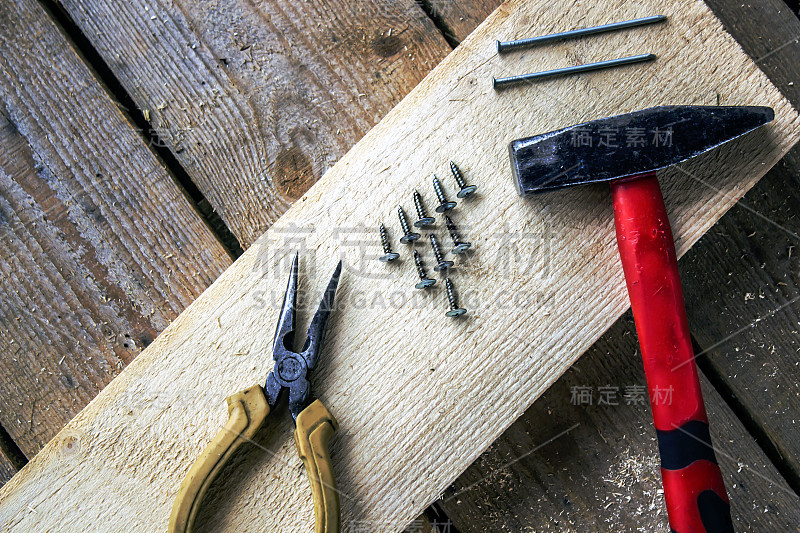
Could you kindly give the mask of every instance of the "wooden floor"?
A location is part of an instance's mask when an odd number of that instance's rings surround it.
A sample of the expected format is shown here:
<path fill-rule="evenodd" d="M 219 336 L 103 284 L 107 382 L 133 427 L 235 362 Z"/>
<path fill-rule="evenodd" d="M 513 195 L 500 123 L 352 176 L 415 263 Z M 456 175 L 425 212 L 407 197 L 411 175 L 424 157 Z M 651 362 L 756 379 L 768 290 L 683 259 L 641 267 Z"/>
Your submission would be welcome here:
<path fill-rule="evenodd" d="M 246 248 L 498 5 L 499 1 L 401 0 L 390 2 L 327 0 L 283 0 L 161 3 L 150 0 L 20 0 L 0 3 L 0 181 L 0 370 L 0 483 L 8 480 Z M 686 298 L 722 468 L 735 474 L 739 497 L 732 502 L 738 531 L 800 531 L 800 355 L 800 153 L 796 147 L 681 260 Z M 407 531 L 668 531 L 658 475 L 657 452 L 649 409 L 635 400 L 633 391 L 644 382 L 631 318 L 626 315 L 415 522 Z M 782 0 L 708 1 L 736 40 L 795 105 L 800 105 L 800 21 Z"/>

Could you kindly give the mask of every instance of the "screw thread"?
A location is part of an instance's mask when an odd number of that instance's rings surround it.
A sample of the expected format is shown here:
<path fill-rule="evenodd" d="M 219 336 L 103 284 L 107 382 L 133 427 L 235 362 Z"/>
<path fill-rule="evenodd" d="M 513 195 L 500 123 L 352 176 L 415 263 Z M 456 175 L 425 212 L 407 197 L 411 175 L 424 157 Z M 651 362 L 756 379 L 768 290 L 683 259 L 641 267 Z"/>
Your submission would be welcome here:
<path fill-rule="evenodd" d="M 442 189 L 441 184 L 438 178 L 434 175 L 432 179 L 433 183 L 433 187 L 438 200 L 442 204 L 446 202 L 447 200 Z"/>
<path fill-rule="evenodd" d="M 460 170 L 453 161 L 450 161 L 450 168 L 453 176 L 460 188 L 463 188 L 467 185 Z"/>
<path fill-rule="evenodd" d="M 424 281 L 427 277 L 422 260 L 421 256 L 415 248 L 413 251 L 413 257 L 415 266 L 420 279 Z"/>
<path fill-rule="evenodd" d="M 380 225 L 380 236 L 383 249 L 384 253 L 388 254 L 391 253 L 391 247 L 387 231 L 385 226 L 382 222 Z"/>
<path fill-rule="evenodd" d="M 458 308 L 458 304 L 457 299 L 452 281 L 448 277 L 445 281 L 446 291 L 449 303 L 451 310 Z"/>
<path fill-rule="evenodd" d="M 428 217 L 423 204 L 421 196 L 419 192 L 415 190 L 413 194 L 413 199 L 417 214 L 419 219 L 429 218 Z"/>
<path fill-rule="evenodd" d="M 400 223 L 402 229 L 405 235 L 411 233 L 409 225 L 407 220 L 406 215 L 402 207 L 398 205 L 398 216 Z"/>
<path fill-rule="evenodd" d="M 445 215 L 445 222 L 449 233 L 454 245 L 457 245 L 461 243 L 461 238 L 459 234 L 455 225 L 449 216 Z"/>
<path fill-rule="evenodd" d="M 443 261 L 443 257 L 438 240 L 435 234 L 431 233 L 430 236 L 431 247 L 432 247 L 437 263 L 441 263 Z"/>

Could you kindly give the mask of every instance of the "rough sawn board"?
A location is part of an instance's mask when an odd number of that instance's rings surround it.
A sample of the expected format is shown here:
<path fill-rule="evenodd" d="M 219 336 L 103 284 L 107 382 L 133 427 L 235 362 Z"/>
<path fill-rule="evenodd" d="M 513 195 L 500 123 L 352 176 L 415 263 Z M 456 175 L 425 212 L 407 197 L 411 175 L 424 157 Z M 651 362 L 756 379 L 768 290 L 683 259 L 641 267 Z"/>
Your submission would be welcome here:
<path fill-rule="evenodd" d="M 394 532 L 414 518 L 628 307 L 614 239 L 610 197 L 605 187 L 588 187 L 527 199 L 517 197 L 509 177 L 506 144 L 511 139 L 606 115 L 662 104 L 715 104 L 717 88 L 725 87 L 728 104 L 772 105 L 777 119 L 769 127 L 660 177 L 682 254 L 797 140 L 798 116 L 699 0 L 674 2 L 671 6 L 616 1 L 596 7 L 559 0 L 505 3 L 296 204 L 0 492 L 0 522 L 13 531 L 163 531 L 178 487 L 193 459 L 225 422 L 224 397 L 262 380 L 268 371 L 272 334 L 292 252 L 300 249 L 302 278 L 311 303 L 315 303 L 338 257 L 347 264 L 314 388 L 342 425 L 331 448 L 341 492 L 344 527 Z M 415 187 L 428 192 L 430 172 L 445 173 L 448 158 L 456 160 L 481 187 L 479 199 L 459 210 L 477 250 L 454 276 L 471 313 L 465 321 L 445 320 L 441 291 L 424 297 L 411 289 L 415 276 L 408 259 L 391 274 L 376 260 L 375 229 L 380 219 L 393 220 L 393 207 Z M 234 470 L 227 469 L 205 502 L 206 531 L 308 531 L 313 520 L 310 490 L 293 446 L 291 423 L 285 410 L 278 412 Z M 522 36 L 658 13 L 670 15 L 668 24 L 501 57 L 493 54 L 493 39 Z M 641 52 L 655 52 L 660 58 L 654 63 L 496 93 L 490 88 L 489 77 Z"/>

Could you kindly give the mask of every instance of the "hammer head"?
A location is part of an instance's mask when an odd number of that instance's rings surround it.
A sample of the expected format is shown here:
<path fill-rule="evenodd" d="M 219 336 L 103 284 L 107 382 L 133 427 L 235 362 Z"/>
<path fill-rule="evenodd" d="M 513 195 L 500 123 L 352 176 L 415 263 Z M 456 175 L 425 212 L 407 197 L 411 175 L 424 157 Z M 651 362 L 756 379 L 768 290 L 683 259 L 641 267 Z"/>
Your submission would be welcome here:
<path fill-rule="evenodd" d="M 536 136 L 512 141 L 509 146 L 514 182 L 521 195 L 553 190 L 580 184 L 608 181 L 658 170 L 686 160 L 742 135 L 774 119 L 773 108 L 749 106 L 662 106 L 592 121 Z"/>

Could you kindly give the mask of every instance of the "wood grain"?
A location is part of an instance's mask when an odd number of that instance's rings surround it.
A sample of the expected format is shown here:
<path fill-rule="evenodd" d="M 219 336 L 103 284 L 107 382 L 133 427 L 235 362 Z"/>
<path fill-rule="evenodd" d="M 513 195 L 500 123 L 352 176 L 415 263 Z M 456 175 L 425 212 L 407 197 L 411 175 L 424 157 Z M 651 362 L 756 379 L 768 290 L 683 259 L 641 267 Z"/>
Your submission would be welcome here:
<path fill-rule="evenodd" d="M 429 6 L 430 10 L 440 22 L 443 30 L 453 39 L 458 42 L 462 41 L 501 4 L 502 0 L 473 0 L 469 2 L 457 2 L 450 0 L 430 0 L 426 2 Z M 498 35 L 495 39 L 504 40 L 509 40 L 520 36 L 506 36 Z"/>
<path fill-rule="evenodd" d="M 796 491 L 800 475 L 795 414 L 799 408 L 792 384 L 797 382 L 795 358 L 796 318 L 790 301 L 799 294 L 789 279 L 797 269 L 787 251 L 798 239 L 781 228 L 793 230 L 800 205 L 796 193 L 800 168 L 795 148 L 694 246 L 681 263 L 693 329 L 704 346 L 712 347 L 747 324 L 758 322 L 700 358 L 710 358 L 712 378 L 737 405 L 736 414 L 745 419 L 761 445 L 770 450 L 780 469 L 780 474 L 772 467 L 770 477 L 789 476 Z M 538 531 L 582 529 L 582 524 L 597 524 L 593 530 L 603 530 L 614 523 L 619 531 L 636 531 L 647 518 L 638 512 L 650 508 L 651 503 L 632 477 L 630 486 L 621 492 L 634 498 L 621 509 L 610 514 L 602 497 L 606 488 L 584 481 L 598 478 L 614 459 L 616 450 L 605 442 L 610 435 L 634 435 L 648 421 L 624 417 L 610 419 L 601 434 L 592 430 L 576 439 L 583 445 L 576 453 L 581 465 L 566 466 L 555 474 L 561 484 L 549 483 L 549 465 L 564 463 L 558 446 L 545 447 L 474 488 L 443 507 L 461 531 L 475 530 L 512 531 L 528 527 Z M 797 40 L 800 30 L 798 19 L 781 0 L 764 0 L 746 5 L 728 0 L 707 0 L 733 37 L 796 107 L 800 101 L 800 86 L 795 85 L 800 69 Z M 570 420 L 570 405 L 563 406 L 563 394 L 576 379 L 571 370 L 498 439 L 485 457 L 472 465 L 449 490 L 458 492 L 502 459 L 499 450 L 519 450 L 546 440 L 556 428 L 554 420 Z M 770 531 L 787 530 L 771 523 L 774 512 L 797 507 L 781 493 L 763 495 L 772 504 L 761 513 L 762 506 L 755 501 L 751 507 L 742 506 L 739 492 L 752 490 L 756 484 L 738 485 L 732 493 L 739 520 L 767 520 L 749 530 Z M 591 359 L 585 356 L 577 364 L 582 376 L 596 375 L 599 355 Z M 716 441 L 739 443 L 740 424 L 714 428 L 731 432 Z M 705 397 L 716 401 L 715 413 L 729 412 L 714 393 Z M 569 495 L 569 506 L 548 493 L 553 489 Z M 608 333 L 598 343 L 614 346 L 621 341 Z M 580 517 L 565 527 L 562 516 Z M 599 517 L 613 517 L 611 524 L 598 524 Z M 630 446 L 633 453 L 653 447 Z M 618 352 L 612 349 L 604 359 L 614 359 Z M 725 103 L 725 91 L 720 91 L 721 103 Z M 658 520 L 658 527 L 664 528 L 665 520 Z M 589 353 L 603 349 L 597 344 Z M 561 397 L 561 403 L 547 400 Z M 757 445 L 749 436 L 749 445 Z"/>
<path fill-rule="evenodd" d="M 464 473 L 444 494 L 439 503 L 461 533 L 488 531 L 586 532 L 609 533 L 628 532 L 669 533 L 658 464 L 658 450 L 647 397 L 638 394 L 636 387 L 645 390 L 645 381 L 632 318 L 629 311 Z M 703 380 L 704 399 L 712 419 L 712 436 L 728 487 L 736 531 L 797 531 L 800 523 L 800 501 L 712 386 Z"/>
<path fill-rule="evenodd" d="M 352 1 L 300 2 L 288 0 L 191 2 L 65 0 L 60 3 L 98 51 L 139 107 L 146 110 L 161 141 L 172 151 L 245 249 L 377 122 L 451 50 L 413 0 L 389 2 Z"/>
<path fill-rule="evenodd" d="M 757 430 L 759 438 L 791 479 L 795 490 L 800 489 L 800 429 L 796 415 L 800 410 L 800 399 L 796 393 L 800 372 L 797 364 L 800 282 L 797 277 L 800 236 L 797 214 L 800 209 L 800 151 L 795 148 L 704 238 L 682 264 L 690 313 L 696 337 L 703 348 L 709 365 L 742 413 Z M 744 48 L 796 107 L 800 105 L 800 86 L 796 86 L 800 68 L 799 52 L 800 20 L 779 0 L 763 0 L 757 5 L 742 7 L 737 3 L 716 0 L 709 3 Z"/>
<path fill-rule="evenodd" d="M 303 128 L 317 128 L 313 123 L 329 122 L 328 117 L 336 114 L 336 109 L 355 109 L 356 119 L 346 119 L 347 125 L 339 124 L 335 131 L 320 130 L 313 134 L 299 136 L 300 141 L 316 142 L 321 140 L 320 145 L 333 143 L 340 154 L 346 149 L 384 113 L 393 105 L 432 67 L 435 61 L 428 62 L 427 58 L 435 55 L 432 51 L 436 46 L 435 32 L 431 32 L 424 16 L 408 17 L 403 13 L 398 14 L 399 7 L 394 7 L 392 11 L 387 11 L 384 18 L 372 16 L 359 6 L 353 6 L 354 11 L 370 23 L 357 23 L 350 19 L 333 23 L 327 20 L 325 37 L 331 39 L 330 43 L 313 42 L 295 37 L 286 41 L 282 36 L 272 37 L 281 41 L 288 52 L 286 61 L 278 60 L 263 61 L 259 66 L 258 72 L 254 71 L 247 62 L 225 65 L 229 71 L 243 73 L 242 85 L 235 87 L 230 83 L 226 83 L 224 87 L 213 84 L 219 82 L 219 76 L 207 76 L 208 85 L 205 80 L 198 80 L 197 76 L 204 77 L 204 72 L 184 72 L 184 79 L 176 80 L 174 75 L 163 69 L 148 73 L 149 79 L 162 90 L 171 91 L 163 88 L 165 83 L 172 83 L 173 88 L 183 83 L 188 87 L 199 84 L 206 94 L 219 94 L 221 88 L 233 94 L 233 98 L 241 98 L 237 91 L 244 90 L 244 86 L 249 83 L 250 91 L 260 92 L 262 98 L 273 98 L 278 94 L 270 84 L 276 81 L 269 73 L 275 68 L 287 76 L 289 83 L 296 86 L 304 83 L 302 79 L 313 80 L 319 78 L 330 82 L 332 65 L 325 61 L 314 63 L 309 60 L 315 56 L 305 49 L 298 55 L 291 55 L 299 49 L 298 44 L 306 46 L 325 45 L 333 55 L 344 49 L 346 55 L 360 54 L 369 67 L 375 64 L 375 70 L 353 69 L 343 73 L 337 70 L 343 77 L 340 84 L 347 83 L 347 74 L 353 79 L 358 79 L 358 83 L 347 89 L 369 92 L 369 97 L 365 100 L 365 94 L 360 93 L 355 100 L 370 103 L 366 106 L 354 105 L 351 96 L 337 94 L 336 85 L 324 85 L 321 90 L 335 92 L 333 100 L 327 92 L 324 96 L 303 94 L 295 104 L 303 106 L 304 98 L 315 99 L 319 102 L 327 102 L 322 106 L 323 112 L 311 110 L 317 115 L 301 117 L 294 110 L 287 108 L 287 98 L 297 92 L 290 89 L 277 103 L 272 117 L 267 117 L 270 121 L 275 120 L 278 128 L 287 127 L 290 132 L 278 131 L 282 136 L 296 137 L 296 129 L 300 128 L 299 124 L 304 123 Z M 32 433 L 24 438 L 28 440 L 24 445 L 26 453 L 32 456 L 78 411 L 85 406 L 88 401 L 145 346 L 161 331 L 172 318 L 201 292 L 204 287 L 230 262 L 225 257 L 209 275 L 187 287 L 181 286 L 170 287 L 167 293 L 158 295 L 160 299 L 152 304 L 163 308 L 166 301 L 171 300 L 169 309 L 160 309 L 157 315 L 145 316 L 150 314 L 149 306 L 138 301 L 143 295 L 134 296 L 118 291 L 119 287 L 106 286 L 100 271 L 100 278 L 87 281 L 83 286 L 81 281 L 73 282 L 70 291 L 73 307 L 78 306 L 74 311 L 77 315 L 86 314 L 95 318 L 98 324 L 102 323 L 104 333 L 100 333 L 94 338 L 81 338 L 81 348 L 86 355 L 81 365 L 74 365 L 72 353 L 74 343 L 64 343 L 69 337 L 71 341 L 86 336 L 82 329 L 65 327 L 60 344 L 49 341 L 44 349 L 40 346 L 31 346 L 25 351 L 41 353 L 42 360 L 48 359 L 62 364 L 53 366 L 71 365 L 67 374 L 57 373 L 47 375 L 54 375 L 63 382 L 56 387 L 43 386 L 48 382 L 40 379 L 41 367 L 37 367 L 34 372 L 27 368 L 24 372 L 17 371 L 12 378 L 17 382 L 14 390 L 31 390 L 40 388 L 49 390 L 48 401 L 40 401 L 27 395 L 21 400 L 12 394 L 12 390 L 6 391 L 4 407 L 7 422 L 20 427 L 31 428 L 25 433 Z M 277 158 L 288 162 L 282 171 L 287 187 L 295 188 L 287 197 L 293 197 L 286 201 L 280 200 L 277 211 L 281 211 L 288 201 L 300 195 L 311 183 L 307 165 L 300 164 L 305 157 L 301 151 L 314 148 L 304 145 L 300 147 L 292 146 Z M 152 240 L 160 245 L 149 244 L 141 247 L 146 254 L 161 253 L 175 261 L 185 263 L 184 270 L 207 271 L 207 266 L 202 259 L 192 262 L 189 256 L 182 248 L 182 244 L 173 238 L 160 237 Z M 221 37 L 223 30 L 219 20 L 214 20 L 211 15 L 222 17 L 225 24 L 239 24 L 235 17 L 227 17 L 215 10 L 211 14 L 195 13 L 198 17 L 209 15 L 206 19 L 208 26 L 197 32 L 205 38 L 215 41 L 218 50 L 224 60 L 225 51 L 233 51 L 242 56 L 252 53 L 240 50 L 241 46 L 233 46 L 230 40 L 226 40 Z M 17 308 L 27 306 L 31 303 L 25 298 L 35 298 L 37 294 L 16 294 L 8 305 L 12 310 L 11 314 L 18 317 L 18 323 L 14 331 L 26 338 L 32 335 L 41 339 L 54 336 L 54 332 L 40 333 L 41 325 L 38 319 L 32 323 L 23 319 L 28 315 L 18 313 Z M 281 30 L 298 35 L 306 33 L 302 27 L 306 23 L 317 32 L 320 17 L 325 18 L 325 9 L 331 9 L 330 5 L 317 8 L 306 6 L 299 6 L 304 10 L 311 9 L 315 13 L 311 18 L 308 13 L 293 11 L 285 13 L 290 19 Z M 221 195 L 236 194 L 241 190 L 252 199 L 261 196 L 259 188 L 263 183 L 259 182 L 259 186 L 252 186 L 255 181 L 246 179 L 234 187 L 224 181 L 231 175 L 223 172 L 214 174 L 214 179 L 219 181 L 213 184 Z M 122 21 L 125 31 L 102 32 L 109 40 L 105 45 L 116 53 L 122 49 L 128 50 L 142 40 L 132 38 L 130 33 L 124 32 L 142 31 L 143 25 L 127 25 Z M 48 277 L 42 270 L 49 268 L 54 259 L 42 259 L 34 254 L 24 266 L 18 262 L 15 266 L 29 270 L 25 277 L 31 279 L 33 286 Z M 93 209 L 98 213 L 126 209 L 130 207 L 120 203 L 116 197 L 105 195 L 103 190 L 93 198 L 94 205 Z M 121 317 L 97 316 L 97 285 L 99 283 L 101 292 L 106 292 L 102 298 L 113 297 L 120 308 L 117 312 Z M 171 118 L 178 123 L 190 123 L 198 121 L 198 107 L 189 105 L 180 109 L 173 107 Z M 163 265 L 159 265 L 161 258 L 151 258 L 153 265 L 142 265 L 143 271 L 152 271 L 154 266 L 157 276 L 166 277 L 160 281 L 170 284 L 185 283 L 180 276 L 173 276 L 168 272 L 163 272 Z M 201 147 L 202 156 L 194 155 L 202 159 L 201 164 L 206 170 L 215 171 L 221 162 L 217 151 Z M 80 231 L 78 227 L 71 227 L 66 210 L 60 209 L 61 216 L 51 229 L 55 235 L 60 233 L 75 234 Z M 199 135 L 212 135 L 211 131 L 220 133 L 218 120 L 201 117 L 203 123 L 193 129 L 189 127 L 183 128 Z M 132 6 L 125 2 L 129 16 L 138 9 L 138 15 L 146 16 L 148 24 L 155 25 L 162 23 L 149 18 L 155 10 L 143 5 Z M 275 215 L 274 202 L 264 202 L 263 198 L 258 200 L 257 207 L 263 212 L 259 215 L 264 220 L 271 220 Z M 10 42 L 9 47 L 17 46 L 35 53 L 37 48 L 29 46 L 30 35 L 9 35 L 10 38 L 22 37 L 16 42 Z M 58 80 L 53 80 L 49 89 L 55 99 L 59 94 L 73 90 L 71 80 L 65 86 L 58 86 Z M 109 8 L 104 16 L 111 16 L 115 25 L 119 19 L 119 11 L 115 11 L 113 6 L 99 6 L 94 2 L 91 6 L 95 9 Z M 159 68 L 153 66 L 145 54 L 131 51 L 132 60 L 145 62 L 144 68 L 148 69 Z M 140 180 L 139 171 L 132 170 L 115 177 L 115 181 Z M 186 227 L 187 240 L 201 241 L 214 238 L 207 235 L 190 237 L 193 230 L 191 226 L 197 222 L 193 222 Z M 150 280 L 145 280 L 142 274 L 134 285 L 150 291 L 155 295 L 160 289 L 146 286 Z M 365 38 L 360 41 L 345 27 L 349 24 L 358 24 Z M 80 236 L 66 244 L 80 250 L 85 246 L 92 250 L 93 243 L 83 243 Z M 231 136 L 228 140 L 233 143 L 240 143 L 243 129 L 230 128 Z M 37 177 L 33 166 L 28 165 L 31 177 L 28 181 L 29 188 L 36 187 L 41 179 Z M 53 192 L 44 188 L 38 195 L 37 201 L 52 201 Z M 135 208 L 130 210 L 135 214 L 131 218 L 131 227 L 138 226 L 138 216 L 147 217 L 149 213 L 141 213 Z M 25 13 L 25 19 L 48 18 L 42 10 Z M 158 43 L 145 39 L 149 46 L 162 46 L 169 47 L 175 44 L 174 40 L 167 39 Z M 124 257 L 127 252 L 114 250 L 115 239 L 111 239 L 103 245 L 108 249 L 108 253 L 122 253 Z M 49 416 L 50 406 L 53 402 L 66 404 L 55 415 Z M 160 105 L 144 102 L 143 106 L 154 110 L 152 114 L 155 118 L 164 109 L 158 109 Z M 96 272 L 104 268 L 102 264 L 92 264 L 83 264 L 86 270 Z M 236 12 L 249 9 L 244 4 L 234 5 L 229 3 L 226 7 Z M 303 75 L 298 78 L 287 75 L 287 64 Z M 45 317 L 57 326 L 61 326 L 57 310 L 54 315 Z M 335 154 L 331 155 L 330 150 L 323 149 L 314 151 L 315 156 L 322 154 L 333 158 Z M 8 78 L 9 83 L 24 85 L 29 81 L 23 77 L 18 80 Z M 17 148 L 11 146 L 5 156 L 17 157 L 19 152 Z M 268 83 L 264 85 L 263 80 L 256 80 L 261 85 L 253 90 L 254 77 L 266 77 Z M 325 167 L 331 162 L 326 160 L 312 161 L 313 165 Z M 275 58 L 276 50 L 262 51 L 260 54 Z M 347 34 L 347 42 L 338 43 L 337 34 Z M 205 116 L 208 108 L 200 101 L 199 112 Z M 254 25 L 262 33 L 268 31 L 268 27 L 261 21 L 262 26 Z M 37 224 L 43 229 L 52 221 L 44 219 Z M 52 244 L 48 249 L 51 253 L 64 248 Z M 184 150 L 183 146 L 170 145 L 178 154 Z M 172 97 L 185 98 L 185 91 L 180 93 L 170 93 Z M 74 130 L 80 130 L 85 126 L 74 120 Z M 224 206 L 227 210 L 232 203 L 227 196 L 224 200 Z M 401 28 L 389 33 L 390 22 Z M 140 187 L 136 184 L 126 184 L 122 185 L 133 190 Z M 366 91 L 365 87 L 371 87 L 380 84 L 379 90 Z M 234 39 L 235 28 L 229 28 L 229 38 Z M 37 401 L 44 415 L 35 413 Z M 182 44 L 173 54 L 185 53 Z M 123 58 L 117 58 L 111 66 L 118 66 Z M 43 306 L 38 312 L 47 314 L 50 310 Z M 157 57 L 162 52 L 158 50 L 148 50 Z M 98 145 L 95 150 L 100 153 L 107 148 Z M 86 263 L 84 258 L 78 256 L 77 264 Z M 374 39 L 368 42 L 367 35 L 374 32 Z M 52 135 L 59 134 L 52 128 L 46 132 Z M 185 63 L 175 63 L 175 68 L 185 67 Z M 258 144 L 260 139 L 249 139 L 252 144 Z M 102 234 L 110 228 L 96 228 Z M 79 74 L 75 76 L 79 83 L 84 83 Z M 179 223 L 183 215 L 179 214 L 174 222 Z M 66 44 L 58 41 L 58 48 L 64 48 Z M 123 77 L 130 73 L 128 69 L 120 73 Z M 296 24 L 295 29 L 291 31 L 287 25 Z M 288 114 L 276 118 L 275 112 Z M 442 57 L 447 50 L 442 46 L 443 52 L 436 57 Z M 34 62 L 30 68 L 42 68 Z M 57 293 L 60 288 L 57 283 L 53 290 Z M 318 72 L 312 76 L 308 74 L 309 70 Z M 109 361 L 109 350 L 115 354 Z M 319 51 L 318 61 L 325 56 Z M 76 258 L 68 258 L 69 266 Z M 42 105 L 50 105 L 48 101 L 41 101 Z M 12 248 L 7 248 L 8 254 L 13 254 Z M 165 129 L 155 132 L 164 135 Z M 386 28 L 378 27 L 386 21 Z M 396 52 L 399 48 L 404 48 L 403 53 Z M 101 345 L 93 345 L 102 338 Z M 192 4 L 189 9 L 200 9 Z M 87 305 L 85 310 L 80 309 L 80 305 Z M 112 120 L 119 122 L 119 117 L 115 116 Z M 412 55 L 407 54 L 406 48 L 410 49 Z M 296 157 L 290 155 L 295 152 L 300 154 Z M 46 56 L 36 58 L 41 62 Z M 226 163 L 225 170 L 232 170 Z M 118 352 L 124 352 L 120 357 L 116 356 Z M 347 117 L 343 112 L 339 118 Z M 291 169 L 290 162 L 297 168 Z M 318 92 L 320 88 L 312 83 Z M 78 395 L 72 390 L 78 388 Z M 232 117 L 237 121 L 242 117 Z M 404 18 L 402 26 L 398 23 Z M 255 47 L 263 45 L 260 41 Z M 93 101 L 84 101 L 84 105 Z M 339 130 L 345 130 L 344 136 Z M 167 211 L 165 203 L 162 209 Z M 250 117 L 245 122 L 254 120 Z M 73 321 L 70 326 L 77 326 Z M 218 69 L 223 68 L 214 63 Z M 58 265 L 59 269 L 67 267 Z M 198 41 L 196 36 L 192 42 Z M 293 145 L 290 138 L 288 144 Z M 142 310 L 137 308 L 143 304 Z M 104 367 L 102 370 L 94 366 Z M 141 88 L 136 94 L 142 93 Z M 191 22 L 184 23 L 193 26 Z M 251 107 L 247 104 L 245 110 Z M 225 107 L 220 112 L 225 113 Z M 195 213 L 189 213 L 193 218 Z M 261 233 L 256 228 L 254 232 Z M 59 298 L 64 295 L 56 294 Z M 429 39 L 428 34 L 434 36 Z M 228 81 L 233 78 L 227 76 Z M 112 226 L 111 231 L 117 229 Z M 225 136 L 219 133 L 220 138 Z M 152 142 L 161 142 L 157 139 Z M 153 223 L 148 221 L 145 225 Z M 164 118 L 163 123 L 169 118 Z M 241 149 L 246 152 L 246 147 Z M 257 209 L 253 204 L 252 209 Z M 113 349 L 108 347 L 113 344 Z M 374 27 L 368 25 L 374 23 Z M 113 146 L 107 147 L 113 150 Z"/>
<path fill-rule="evenodd" d="M 800 447 L 797 414 L 800 404 L 796 391 L 800 376 L 797 359 L 800 317 L 798 263 L 794 251 L 800 244 L 797 232 L 797 208 L 800 204 L 800 153 L 795 151 L 771 172 L 770 179 L 745 198 L 715 230 L 715 238 L 703 243 L 703 248 L 688 256 L 683 268 L 687 282 L 687 302 L 698 342 L 704 347 L 703 356 L 756 427 L 763 431 L 764 444 L 773 448 L 795 482 L 800 478 Z"/>
<path fill-rule="evenodd" d="M 0 5 L 0 40 L 5 43 L 0 65 L 0 227 L 3 249 L 0 259 L 0 335 L 0 368 L 4 377 L 0 389 L 0 422 L 28 457 L 32 457 L 132 359 L 231 263 L 229 257 L 158 161 L 123 117 L 72 48 L 35 2 L 23 1 Z"/>
<path fill-rule="evenodd" d="M 17 471 L 17 470 L 6 457 L 0 454 L 0 484 L 6 483 Z"/>
<path fill-rule="evenodd" d="M 778 117 L 762 134 L 746 137 L 685 167 L 696 175 L 712 176 L 719 193 L 666 172 L 661 180 L 682 254 L 797 140 L 798 115 L 734 42 L 702 2 L 686 1 L 672 5 L 670 25 L 641 32 L 635 40 L 610 36 L 591 53 L 645 46 L 661 57 L 654 65 L 547 83 L 497 95 L 489 89 L 488 77 L 530 59 L 507 60 L 484 54 L 498 33 L 541 32 L 537 21 L 561 18 L 635 17 L 653 6 L 617 2 L 599 7 L 533 2 L 506 3 L 451 54 L 221 277 L 79 415 L 23 471 L 0 490 L 0 520 L 12 529 L 46 528 L 81 529 L 102 519 L 105 528 L 163 529 L 175 491 L 190 463 L 224 420 L 223 397 L 264 378 L 268 349 L 291 253 L 301 247 L 303 273 L 313 302 L 339 256 L 348 264 L 336 309 L 314 387 L 342 424 L 332 449 L 340 482 L 345 523 L 366 520 L 396 531 L 420 512 L 627 308 L 627 299 L 618 263 L 607 190 L 593 187 L 530 200 L 515 197 L 508 175 L 505 146 L 510 139 L 595 117 L 661 103 L 713 103 L 715 85 L 727 86 L 738 103 L 770 104 Z M 440 293 L 435 306 L 424 298 L 409 299 L 415 273 L 408 267 L 389 277 L 378 262 L 374 231 L 364 245 L 365 233 L 392 212 L 402 192 L 427 184 L 426 175 L 446 165 L 442 153 L 462 163 L 468 174 L 481 180 L 481 197 L 463 212 L 479 250 L 456 274 L 472 313 L 466 322 L 443 321 Z M 278 417 L 235 471 L 223 475 L 204 512 L 212 530 L 233 530 L 254 522 L 269 528 L 307 529 L 312 519 L 310 495 L 291 442 L 291 422 Z M 555 46 L 541 62 L 554 65 L 589 51 Z M 145 505 L 148 511 L 135 526 L 128 519 Z M 530 269 L 540 272 L 546 263 L 548 276 L 530 277 Z M 446 349 L 458 340 L 463 348 L 455 355 Z M 495 224 L 498 213 L 504 216 L 505 228 Z"/>

